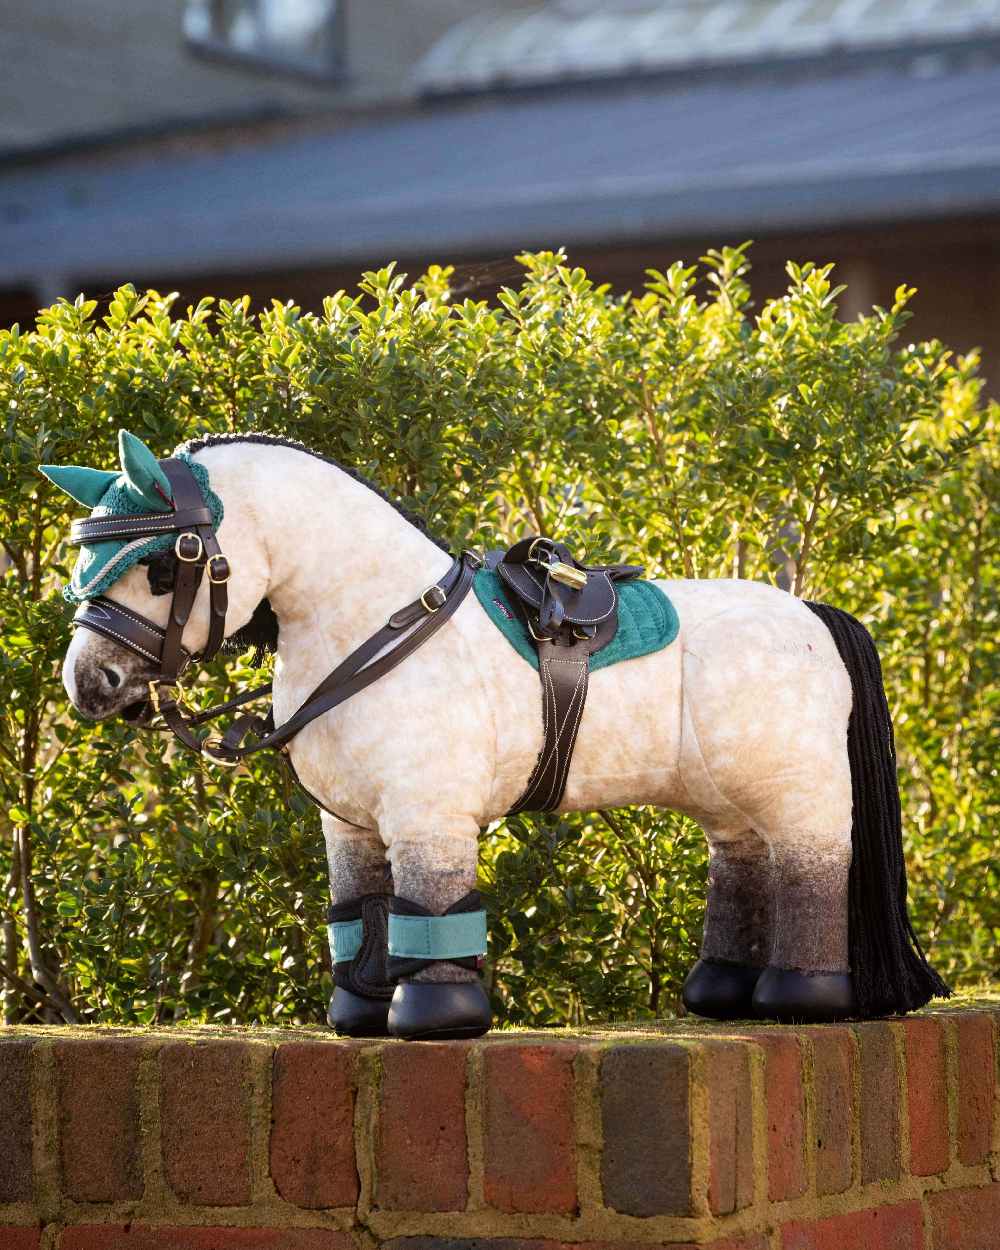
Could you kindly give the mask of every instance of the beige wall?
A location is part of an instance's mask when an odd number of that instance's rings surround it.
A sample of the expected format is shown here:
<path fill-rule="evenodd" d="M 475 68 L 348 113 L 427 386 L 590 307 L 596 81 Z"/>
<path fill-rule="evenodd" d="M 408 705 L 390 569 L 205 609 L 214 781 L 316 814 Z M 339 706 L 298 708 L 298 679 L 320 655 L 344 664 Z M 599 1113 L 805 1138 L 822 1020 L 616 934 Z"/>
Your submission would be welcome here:
<path fill-rule="evenodd" d="M 305 112 L 408 98 L 410 69 L 438 36 L 457 18 L 490 6 L 490 0 L 344 0 L 348 78 L 344 83 L 317 84 L 194 56 L 182 38 L 183 0 L 32 0 L 29 4 L 0 3 L 0 151 L 41 145 L 109 131 L 280 109 Z"/>

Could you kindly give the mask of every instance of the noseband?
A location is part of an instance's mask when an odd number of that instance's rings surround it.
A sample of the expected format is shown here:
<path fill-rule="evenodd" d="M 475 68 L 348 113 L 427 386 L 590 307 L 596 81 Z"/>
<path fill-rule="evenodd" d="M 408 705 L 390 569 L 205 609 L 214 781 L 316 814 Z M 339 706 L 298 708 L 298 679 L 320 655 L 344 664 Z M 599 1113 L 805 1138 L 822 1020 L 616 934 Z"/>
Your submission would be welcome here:
<path fill-rule="evenodd" d="M 175 533 L 176 573 L 168 621 L 165 629 L 103 595 L 81 604 L 73 624 L 109 638 L 158 668 L 158 675 L 148 682 L 151 705 L 183 745 L 221 765 L 235 766 L 246 756 L 267 748 L 282 749 L 307 724 L 387 673 L 428 639 L 453 614 L 470 588 L 480 560 L 468 551 L 456 559 L 444 577 L 390 617 L 387 623 L 354 651 L 325 678 L 287 722 L 275 730 L 272 715 L 240 715 L 224 735 L 199 739 L 194 727 L 271 693 L 270 682 L 213 708 L 193 714 L 184 712 L 179 679 L 193 659 L 209 660 L 217 654 L 225 638 L 230 566 L 215 537 L 212 512 L 205 504 L 195 476 L 186 462 L 172 458 L 159 461 L 172 491 L 172 511 L 137 515 L 115 514 L 72 522 L 70 542 L 76 546 L 118 539 L 135 540 Z M 194 656 L 180 642 L 204 577 L 209 583 L 209 633 L 204 649 Z M 250 747 L 241 744 L 250 732 L 258 737 Z"/>

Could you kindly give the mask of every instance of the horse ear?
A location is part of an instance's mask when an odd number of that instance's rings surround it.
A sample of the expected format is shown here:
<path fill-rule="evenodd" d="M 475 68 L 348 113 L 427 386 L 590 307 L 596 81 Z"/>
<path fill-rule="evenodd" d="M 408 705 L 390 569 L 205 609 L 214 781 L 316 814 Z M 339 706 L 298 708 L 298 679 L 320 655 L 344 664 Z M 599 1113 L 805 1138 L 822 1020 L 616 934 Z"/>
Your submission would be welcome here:
<path fill-rule="evenodd" d="M 117 473 L 79 466 L 40 465 L 40 472 L 77 502 L 89 508 L 96 507 L 108 487 L 118 477 Z"/>
<path fill-rule="evenodd" d="M 140 439 L 122 428 L 119 432 L 119 449 L 122 468 L 124 473 L 126 490 L 136 503 L 157 511 L 169 511 L 171 507 L 171 489 L 167 478 L 154 455 Z"/>

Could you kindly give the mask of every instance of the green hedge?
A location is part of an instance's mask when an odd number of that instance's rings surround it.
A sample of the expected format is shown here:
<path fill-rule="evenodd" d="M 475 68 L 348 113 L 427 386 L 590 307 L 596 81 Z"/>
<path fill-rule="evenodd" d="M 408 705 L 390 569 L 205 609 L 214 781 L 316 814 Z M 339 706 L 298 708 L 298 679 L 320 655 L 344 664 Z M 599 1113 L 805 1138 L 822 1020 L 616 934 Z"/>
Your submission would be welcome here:
<path fill-rule="evenodd" d="M 842 323 L 829 268 L 790 265 L 787 294 L 755 306 L 742 247 L 651 274 L 643 293 L 619 298 L 553 253 L 524 256 L 522 285 L 502 291 L 495 305 L 449 297 L 449 270 L 434 268 L 411 285 L 391 268 L 365 275 L 356 294 L 335 293 L 316 316 L 279 303 L 255 316 L 247 299 L 176 310 L 173 297 L 121 288 L 104 311 L 84 298 L 43 310 L 34 329 L 0 332 L 0 399 L 6 427 L 0 459 L 0 536 L 12 566 L 0 583 L 0 881 L 0 972 L 7 1020 L 62 1014 L 101 1022 L 321 1020 L 331 981 L 324 943 L 325 867 L 318 819 L 267 761 L 238 774 L 197 767 L 159 735 L 135 733 L 123 724 L 84 725 L 69 710 L 58 676 L 69 614 L 57 591 L 73 555 L 63 542 L 73 508 L 35 472 L 40 461 L 113 465 L 117 427 L 131 427 L 160 452 L 207 430 L 284 432 L 366 473 L 458 545 L 495 545 L 531 530 L 562 534 L 594 556 L 611 553 L 670 576 L 784 578 L 794 591 L 842 605 L 868 621 L 880 641 L 896 723 L 917 922 L 947 975 L 967 983 L 994 971 L 1000 934 L 1000 891 L 993 848 L 996 810 L 997 454 L 995 409 L 983 402 L 975 355 L 957 359 L 940 343 L 907 344 L 900 336 L 911 291 L 901 287 L 891 308 Z M 512 818 L 483 837 L 481 876 L 491 912 L 491 980 L 501 1019 L 542 1024 L 668 1013 L 698 948 L 706 859 L 700 831 L 679 816 L 642 808 L 563 818 Z M 252 672 L 213 664 L 201 680 L 206 701 Z"/>

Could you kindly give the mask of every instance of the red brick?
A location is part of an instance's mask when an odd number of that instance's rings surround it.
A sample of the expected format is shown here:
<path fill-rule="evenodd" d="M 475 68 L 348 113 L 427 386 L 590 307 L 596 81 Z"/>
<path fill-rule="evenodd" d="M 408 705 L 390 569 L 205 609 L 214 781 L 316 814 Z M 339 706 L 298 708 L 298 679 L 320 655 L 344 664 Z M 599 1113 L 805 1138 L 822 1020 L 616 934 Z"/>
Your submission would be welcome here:
<path fill-rule="evenodd" d="M 939 1192 L 927 1196 L 931 1216 L 934 1250 L 1000 1250 L 1000 1182 L 983 1187 Z"/>
<path fill-rule="evenodd" d="M 32 1180 L 32 1137 L 30 1071 L 32 1043 L 18 1040 L 0 1042 L 0 1203 L 10 1203 L 31 1200 L 33 1191 Z"/>
<path fill-rule="evenodd" d="M 601 1178 L 605 1206 L 632 1216 L 691 1213 L 690 1111 L 689 1107 L 690 1053 L 681 1045 L 658 1043 L 617 1045 L 604 1053 L 600 1077 L 603 1142 Z"/>
<path fill-rule="evenodd" d="M 807 1183 L 805 1152 L 804 1105 L 802 1058 L 799 1040 L 794 1034 L 777 1032 L 766 1035 L 755 1035 L 754 1040 L 763 1047 L 765 1054 L 765 1089 L 767 1120 L 768 1196 L 771 1201 L 780 1201 L 800 1196 L 805 1192 Z"/>
<path fill-rule="evenodd" d="M 110 1202 L 142 1197 L 143 1185 L 137 1090 L 138 1067 L 141 1049 L 135 1042 L 107 1038 L 58 1042 L 54 1048 L 58 1077 L 60 1144 L 64 1190 L 68 1197 L 80 1202 Z"/>
<path fill-rule="evenodd" d="M 160 1107 L 163 1162 L 166 1181 L 180 1201 L 206 1205 L 246 1205 L 251 1199 L 249 1164 L 250 1140 L 249 1099 L 251 1046 L 233 1040 L 195 1043 L 169 1043 L 162 1050 Z"/>
<path fill-rule="evenodd" d="M 485 1165 L 484 1186 L 487 1203 L 506 1212 L 574 1212 L 577 1208 L 573 1062 L 578 1047 L 563 1044 L 545 1045 L 511 1043 L 487 1048 L 484 1055 Z"/>
<path fill-rule="evenodd" d="M 904 1022 L 910 1145 L 909 1171 L 914 1175 L 928 1176 L 946 1172 L 950 1162 L 950 1153 L 944 1024 L 940 1016 L 911 1017 Z"/>
<path fill-rule="evenodd" d="M 304 1208 L 315 1209 L 354 1205 L 360 1193 L 354 1146 L 354 1103 L 353 1076 L 357 1049 L 349 1044 L 287 1043 L 276 1048 L 273 1064 L 272 1119 L 270 1150 L 270 1170 L 278 1193 L 287 1201 Z"/>
<path fill-rule="evenodd" d="M 381 1250 L 661 1250 L 666 1243 L 660 1242 L 655 1243 L 627 1241 L 591 1241 L 570 1243 L 545 1239 L 526 1239 L 515 1237 L 483 1238 L 446 1237 L 430 1235 L 397 1237 L 382 1243 Z M 746 1238 L 730 1238 L 696 1246 L 691 1243 L 669 1243 L 669 1250 L 768 1250 L 769 1242 L 765 1235 L 757 1235 Z"/>
<path fill-rule="evenodd" d="M 850 1187 L 852 1179 L 852 1135 L 855 1101 L 854 1082 L 855 1042 L 849 1029 L 830 1026 L 808 1030 L 813 1052 L 814 1138 L 817 1195 L 840 1194 Z"/>
<path fill-rule="evenodd" d="M 28 1228 L 0 1226 L 0 1249 L 5 1250 L 39 1250 L 41 1239 L 41 1230 L 37 1228 Z"/>
<path fill-rule="evenodd" d="M 956 1018 L 958 1066 L 958 1159 L 964 1165 L 974 1165 L 984 1162 L 990 1153 L 992 1144 L 996 1083 L 996 1066 L 993 1017 L 985 1014 L 960 1015 Z"/>
<path fill-rule="evenodd" d="M 915 1201 L 903 1204 L 890 1205 L 812 1221 L 794 1221 L 781 1227 L 781 1250 L 925 1250 L 921 1207 Z"/>
<path fill-rule="evenodd" d="M 893 1031 L 888 1024 L 870 1022 L 857 1026 L 860 1055 L 861 1083 L 860 1098 L 861 1180 L 866 1184 L 889 1179 L 898 1179 L 900 1174 L 899 1087 L 897 1055 Z"/>
<path fill-rule="evenodd" d="M 752 1204 L 754 1193 L 752 1101 L 748 1047 L 742 1043 L 708 1044 L 706 1051 L 706 1068 L 709 1109 L 709 1171 L 708 1202 L 712 1214 L 729 1214 Z"/>
<path fill-rule="evenodd" d="M 382 1052 L 383 1071 L 376 1153 L 376 1205 L 393 1210 L 440 1211 L 464 1210 L 467 1202 L 468 1172 L 464 1098 L 468 1044 L 453 1042 L 387 1045 Z"/>
<path fill-rule="evenodd" d="M 100 1224 L 76 1226 L 63 1230 L 58 1250 L 356 1250 L 355 1244 L 347 1233 L 333 1230 L 281 1228 L 192 1227 Z"/>

